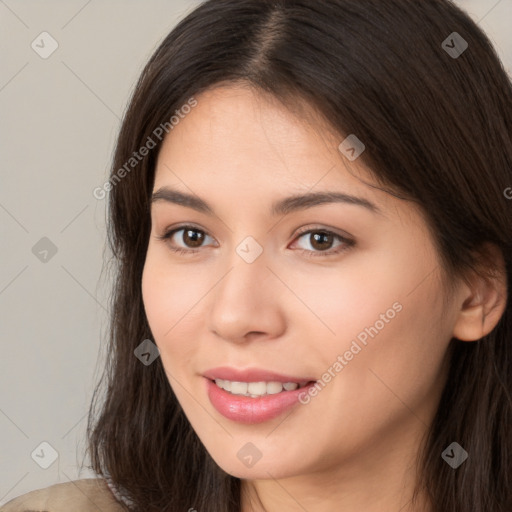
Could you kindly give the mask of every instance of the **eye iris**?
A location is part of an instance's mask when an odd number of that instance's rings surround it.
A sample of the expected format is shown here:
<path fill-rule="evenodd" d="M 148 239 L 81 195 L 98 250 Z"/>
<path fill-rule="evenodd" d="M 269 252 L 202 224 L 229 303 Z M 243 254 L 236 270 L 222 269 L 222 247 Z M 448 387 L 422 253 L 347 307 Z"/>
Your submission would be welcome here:
<path fill-rule="evenodd" d="M 333 235 L 331 234 L 320 232 L 316 232 L 318 233 L 312 233 L 312 240 L 313 240 L 311 244 L 315 249 L 322 250 L 329 249 L 332 244 Z M 326 238 L 327 239 L 329 247 L 322 246 L 318 247 L 316 245 L 319 240 L 323 240 L 325 242 Z"/>
<path fill-rule="evenodd" d="M 184 230 L 184 235 L 183 235 L 185 243 L 190 246 L 193 247 L 200 247 L 202 242 L 204 238 L 204 233 L 203 235 L 200 231 L 194 230 Z M 192 240 L 191 244 L 185 239 Z"/>
<path fill-rule="evenodd" d="M 328 233 L 324 232 L 315 232 L 310 234 L 311 245 L 316 249 L 320 251 L 328 249 L 332 246 L 333 240 L 333 234 Z M 182 238 L 186 245 L 190 247 L 200 247 L 204 239 L 204 233 L 198 230 L 192 229 L 184 229 Z M 327 242 L 328 247 L 324 246 Z"/>

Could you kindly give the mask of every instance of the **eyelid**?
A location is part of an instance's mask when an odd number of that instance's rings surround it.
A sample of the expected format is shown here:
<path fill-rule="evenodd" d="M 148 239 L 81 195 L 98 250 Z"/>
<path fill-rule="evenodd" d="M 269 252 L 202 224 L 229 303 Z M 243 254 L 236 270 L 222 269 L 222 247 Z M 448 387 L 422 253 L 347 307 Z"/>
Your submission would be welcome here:
<path fill-rule="evenodd" d="M 353 240 L 354 238 L 353 236 L 346 232 L 337 228 L 335 228 L 319 224 L 315 225 L 310 225 L 300 228 L 294 233 L 296 238 L 297 237 L 310 232 L 322 231 L 332 233 L 344 239 L 349 240 Z"/>
<path fill-rule="evenodd" d="M 351 240 L 354 238 L 350 234 L 337 228 L 335 228 L 319 224 L 315 225 L 311 225 L 305 226 L 292 233 L 290 236 L 296 235 L 295 237 L 305 234 L 311 231 L 322 231 L 331 232 L 345 239 Z M 169 233 L 173 231 L 177 231 L 181 229 L 192 228 L 202 232 L 211 237 L 214 238 L 207 230 L 196 224 L 192 222 L 187 222 L 189 223 L 184 223 L 170 226 L 164 229 L 164 236 Z"/>
<path fill-rule="evenodd" d="M 293 243 L 304 235 L 309 233 L 320 232 L 331 234 L 338 238 L 342 243 L 341 249 L 330 249 L 323 251 L 314 251 L 306 249 L 298 249 L 300 252 L 305 253 L 310 257 L 322 256 L 326 258 L 330 256 L 336 256 L 346 251 L 356 244 L 355 239 L 350 235 L 344 231 L 340 232 L 337 228 L 332 228 L 321 225 L 309 225 L 301 228 L 294 233 Z M 193 223 L 189 222 L 168 227 L 164 231 L 162 235 L 155 236 L 157 239 L 166 242 L 179 231 L 190 229 L 202 232 L 207 237 L 215 239 L 208 231 Z M 191 248 L 171 247 L 171 251 L 184 254 L 193 254 L 207 246 L 201 246 L 197 248 Z"/>
<path fill-rule="evenodd" d="M 202 232 L 205 236 L 209 236 L 210 238 L 215 239 L 209 232 L 198 225 L 190 222 L 188 223 L 180 224 L 171 226 L 164 229 L 162 235 L 158 235 L 155 237 L 159 240 L 168 241 L 175 233 L 180 231 L 189 229 Z M 194 249 L 190 248 L 186 250 L 189 252 L 194 252 Z"/>
<path fill-rule="evenodd" d="M 306 234 L 315 233 L 325 233 L 331 235 L 335 238 L 339 239 L 341 243 L 337 247 L 322 251 L 314 251 L 306 249 L 297 249 L 302 253 L 309 258 L 320 257 L 326 258 L 339 256 L 357 244 L 354 238 L 343 230 L 341 234 L 339 229 L 327 227 L 321 225 L 313 226 L 310 225 L 299 229 L 295 234 L 292 244 L 294 244 Z"/>

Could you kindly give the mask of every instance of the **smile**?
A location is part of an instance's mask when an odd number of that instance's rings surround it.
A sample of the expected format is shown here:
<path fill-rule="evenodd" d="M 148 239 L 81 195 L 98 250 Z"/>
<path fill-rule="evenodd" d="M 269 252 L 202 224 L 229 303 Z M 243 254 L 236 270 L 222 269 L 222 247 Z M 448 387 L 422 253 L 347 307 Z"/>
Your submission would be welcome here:
<path fill-rule="evenodd" d="M 268 395 L 272 395 L 280 393 L 284 391 L 293 391 L 307 385 L 307 383 L 303 383 L 289 382 L 283 383 L 275 381 L 266 382 L 262 381 L 258 382 L 244 382 L 232 381 L 221 379 L 215 379 L 215 384 L 220 388 L 234 395 L 256 398 Z"/>
<path fill-rule="evenodd" d="M 283 383 L 275 381 L 244 382 L 240 381 L 229 381 L 220 379 L 212 380 L 204 377 L 206 385 L 206 393 L 210 402 L 217 412 L 226 418 L 235 422 L 245 424 L 256 424 L 271 420 L 278 417 L 301 403 L 299 398 L 302 393 L 307 393 L 309 388 L 314 385 L 316 381 L 312 381 L 305 383 L 287 382 Z M 226 386 L 231 390 L 225 390 Z"/>

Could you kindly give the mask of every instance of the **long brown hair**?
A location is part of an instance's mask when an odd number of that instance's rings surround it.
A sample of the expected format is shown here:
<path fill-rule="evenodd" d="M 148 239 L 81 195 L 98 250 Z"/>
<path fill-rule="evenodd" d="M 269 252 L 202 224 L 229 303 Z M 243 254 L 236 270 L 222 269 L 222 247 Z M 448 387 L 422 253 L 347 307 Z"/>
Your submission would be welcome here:
<path fill-rule="evenodd" d="M 91 466 L 99 475 L 109 475 L 116 485 L 124 489 L 138 511 L 171 511 L 196 509 L 200 512 L 240 512 L 241 481 L 218 468 L 196 435 L 172 391 L 159 358 L 147 367 L 134 356 L 134 348 L 152 335 L 145 315 L 141 291 L 141 279 L 151 227 L 149 202 L 161 139 L 154 132 L 161 125 L 171 132 L 170 117 L 192 98 L 216 84 L 242 81 L 273 95 L 292 109 L 299 98 L 307 101 L 341 134 L 355 134 L 367 147 L 360 160 L 372 170 L 378 182 L 421 206 L 433 232 L 447 274 L 459 277 L 479 268 L 485 243 L 497 245 L 505 259 L 508 291 L 512 274 L 512 84 L 489 40 L 468 15 L 448 0 L 210 0 L 201 4 L 172 30 L 149 60 L 135 88 L 119 134 L 112 167 L 108 209 L 108 237 L 114 273 L 107 365 L 92 400 L 87 432 Z M 418 487 L 424 488 L 435 512 L 510 512 L 512 508 L 512 306 L 510 299 L 498 324 L 491 333 L 473 344 L 452 339 L 450 371 L 442 398 L 422 452 Z M 469 459 L 454 471 L 440 455 L 455 440 L 469 452 Z M 154 147 L 131 168 L 126 163 L 151 139 Z"/>

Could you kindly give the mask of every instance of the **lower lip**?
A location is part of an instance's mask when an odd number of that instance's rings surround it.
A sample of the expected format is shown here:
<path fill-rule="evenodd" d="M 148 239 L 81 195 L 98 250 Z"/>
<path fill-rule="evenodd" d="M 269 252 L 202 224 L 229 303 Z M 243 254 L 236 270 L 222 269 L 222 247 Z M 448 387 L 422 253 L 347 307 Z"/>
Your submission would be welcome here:
<path fill-rule="evenodd" d="M 234 421 L 247 424 L 252 424 L 261 423 L 277 417 L 299 403 L 299 396 L 303 393 L 307 393 L 309 389 L 315 383 L 311 383 L 301 388 L 291 391 L 283 391 L 278 393 L 255 398 L 238 395 L 234 395 L 221 388 L 209 379 L 206 379 L 208 396 L 212 404 L 218 412 L 227 418 Z"/>

